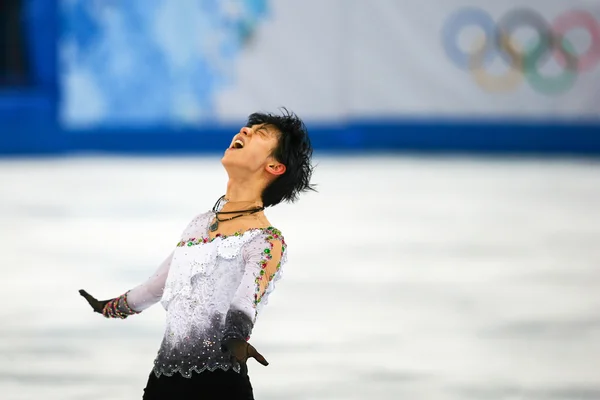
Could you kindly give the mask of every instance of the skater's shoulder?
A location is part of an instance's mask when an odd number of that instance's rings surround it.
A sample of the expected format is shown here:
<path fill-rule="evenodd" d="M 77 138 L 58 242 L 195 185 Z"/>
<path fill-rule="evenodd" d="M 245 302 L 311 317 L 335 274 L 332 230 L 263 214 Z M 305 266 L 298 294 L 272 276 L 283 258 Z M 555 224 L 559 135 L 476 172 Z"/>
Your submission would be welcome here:
<path fill-rule="evenodd" d="M 205 221 L 214 216 L 215 215 L 211 212 L 213 211 L 205 211 L 198 214 L 197 214 L 191 219 L 190 224 L 193 223 L 197 223 L 200 221 Z"/>
<path fill-rule="evenodd" d="M 283 235 L 281 231 L 273 225 L 269 219 L 263 214 L 257 216 L 257 221 L 256 228 L 258 229 L 268 236 L 277 239 L 283 239 Z"/>
<path fill-rule="evenodd" d="M 195 231 L 207 225 L 209 218 L 210 220 L 211 212 L 209 211 L 207 212 L 203 212 L 192 217 L 187 224 L 184 230 L 184 234 L 192 232 L 190 231 Z"/>
<path fill-rule="evenodd" d="M 283 240 L 283 235 L 281 231 L 273 225 L 269 219 L 262 213 L 259 213 L 245 218 L 241 218 L 229 227 L 230 233 L 234 231 L 239 235 L 247 234 L 252 237 L 256 237 L 260 241 L 259 237 L 270 241 L 273 240 L 279 241 Z"/>

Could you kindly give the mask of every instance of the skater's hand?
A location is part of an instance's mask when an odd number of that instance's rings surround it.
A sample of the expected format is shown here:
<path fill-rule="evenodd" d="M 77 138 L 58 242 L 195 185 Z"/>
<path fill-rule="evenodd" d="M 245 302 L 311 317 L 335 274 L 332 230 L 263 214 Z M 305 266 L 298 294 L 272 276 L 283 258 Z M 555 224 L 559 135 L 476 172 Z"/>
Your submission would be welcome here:
<path fill-rule="evenodd" d="M 246 363 L 249 358 L 253 358 L 266 367 L 269 364 L 265 358 L 250 344 L 243 340 L 236 339 L 232 339 L 227 341 L 224 346 L 230 353 L 233 361 L 238 361 L 244 370 L 246 367 Z"/>
<path fill-rule="evenodd" d="M 93 311 L 102 314 L 105 306 L 110 300 L 99 301 L 89 294 L 84 290 L 79 290 L 80 295 L 84 297 L 90 305 L 92 307 Z"/>

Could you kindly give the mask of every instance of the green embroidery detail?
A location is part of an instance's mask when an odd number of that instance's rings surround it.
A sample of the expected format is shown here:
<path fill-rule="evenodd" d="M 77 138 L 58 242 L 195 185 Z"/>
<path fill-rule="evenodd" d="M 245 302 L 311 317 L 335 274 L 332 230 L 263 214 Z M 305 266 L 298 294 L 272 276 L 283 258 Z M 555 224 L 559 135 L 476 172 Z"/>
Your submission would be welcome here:
<path fill-rule="evenodd" d="M 259 275 L 255 278 L 256 289 L 255 287 L 254 305 L 256 309 L 263 297 L 260 293 L 260 282 L 266 274 L 266 270 L 268 263 L 273 257 L 271 253 L 273 248 L 272 240 L 280 240 L 282 245 L 281 250 L 281 256 L 282 258 L 286 248 L 286 245 L 283 236 L 280 231 L 272 227 L 268 227 L 265 231 L 268 235 L 265 239 L 267 246 L 263 251 L 263 256 L 259 263 L 261 269 Z M 276 276 L 276 272 L 267 277 L 269 283 Z M 281 261 L 279 261 L 276 268 L 277 273 L 281 267 Z M 259 312 L 257 308 L 255 312 Z"/>
<path fill-rule="evenodd" d="M 197 239 L 193 239 L 183 240 L 177 243 L 176 247 L 190 246 L 213 242 L 215 240 L 218 238 L 225 239 L 229 237 L 238 237 L 243 235 L 248 232 L 257 230 L 262 231 L 268 235 L 268 240 L 279 239 L 283 241 L 283 237 L 280 231 L 272 226 L 267 228 L 251 228 L 243 232 L 236 232 L 231 235 L 224 235 L 220 234 L 211 239 L 207 237 L 202 237 Z"/>
<path fill-rule="evenodd" d="M 218 235 L 213 238 L 203 237 L 196 239 L 183 240 L 177 243 L 177 247 L 190 246 L 198 245 L 212 242 L 218 238 L 225 239 L 232 236 L 237 237 L 242 236 L 246 233 L 252 231 L 257 230 L 261 231 L 267 235 L 265 241 L 268 246 L 263 251 L 263 258 L 258 262 L 261 268 L 259 276 L 256 277 L 255 282 L 254 307 L 261 303 L 262 297 L 260 293 L 260 282 L 265 274 L 268 263 L 272 258 L 272 253 L 273 244 L 269 241 L 276 240 L 281 240 L 281 256 L 282 258 L 287 248 L 283 235 L 279 230 L 271 226 L 267 228 L 252 228 L 242 232 L 236 232 L 231 235 Z M 275 272 L 268 277 L 269 282 L 276 276 Z M 281 261 L 277 263 L 276 272 L 281 268 Z"/>

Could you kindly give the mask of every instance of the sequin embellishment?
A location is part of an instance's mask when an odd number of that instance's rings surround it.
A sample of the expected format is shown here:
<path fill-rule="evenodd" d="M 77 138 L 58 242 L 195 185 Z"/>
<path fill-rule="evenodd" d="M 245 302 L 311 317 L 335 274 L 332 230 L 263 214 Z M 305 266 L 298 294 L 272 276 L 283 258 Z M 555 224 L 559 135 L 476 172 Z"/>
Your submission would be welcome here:
<path fill-rule="evenodd" d="M 205 218 L 200 218 L 192 225 L 200 228 L 186 230 L 177 248 L 166 284 L 162 302 L 167 312 L 167 324 L 165 334 L 155 362 L 154 373 L 158 376 L 162 375 L 171 376 L 176 373 L 189 378 L 192 373 L 218 369 L 239 371 L 239 365 L 231 363 L 229 355 L 222 352 L 220 346 L 225 334 L 231 330 L 226 318 L 234 308 L 240 310 L 248 318 L 249 328 L 235 325 L 233 331 L 245 334 L 247 329 L 252 329 L 261 307 L 266 304 L 268 295 L 274 288 L 274 281 L 278 279 L 280 269 L 284 262 L 285 243 L 281 232 L 273 227 L 251 229 L 229 235 L 218 234 L 212 239 L 207 236 L 209 231 L 204 231 Z M 276 270 L 267 272 L 268 263 L 273 259 L 273 240 L 281 241 L 281 257 Z M 263 283 L 265 293 L 261 293 L 260 283 Z M 263 279 L 268 279 L 265 286 Z"/>
<path fill-rule="evenodd" d="M 259 277 L 258 275 L 255 280 L 256 287 L 254 297 L 254 304 L 255 308 L 261 301 L 264 294 L 260 294 L 260 281 L 267 278 L 269 283 L 272 281 L 281 267 L 281 260 L 283 260 L 286 247 L 285 241 L 280 231 L 272 227 L 265 229 L 265 232 L 268 235 L 265 240 L 268 246 L 263 251 L 262 258 L 259 263 L 260 267 Z M 273 259 L 272 253 L 274 245 L 271 241 L 275 239 L 280 240 L 282 244 L 281 257 L 277 265 L 275 272 L 265 278 L 267 271 L 266 271 L 269 261 Z"/>

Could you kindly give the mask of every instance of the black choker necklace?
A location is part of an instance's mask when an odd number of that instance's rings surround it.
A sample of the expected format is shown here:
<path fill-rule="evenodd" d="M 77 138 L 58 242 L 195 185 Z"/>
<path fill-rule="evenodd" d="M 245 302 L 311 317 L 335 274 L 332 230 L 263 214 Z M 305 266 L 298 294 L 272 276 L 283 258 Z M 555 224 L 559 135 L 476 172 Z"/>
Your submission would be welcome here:
<path fill-rule="evenodd" d="M 217 201 L 213 207 L 212 211 L 215 215 L 215 222 L 210 225 L 210 231 L 215 232 L 219 226 L 219 222 L 229 221 L 246 215 L 250 215 L 264 210 L 264 207 L 260 207 L 248 210 L 230 211 L 225 212 L 217 211 L 222 201 L 225 200 L 225 195 L 222 195 Z M 219 219 L 219 214 L 236 214 L 241 212 L 242 214 L 229 218 L 225 219 Z"/>

